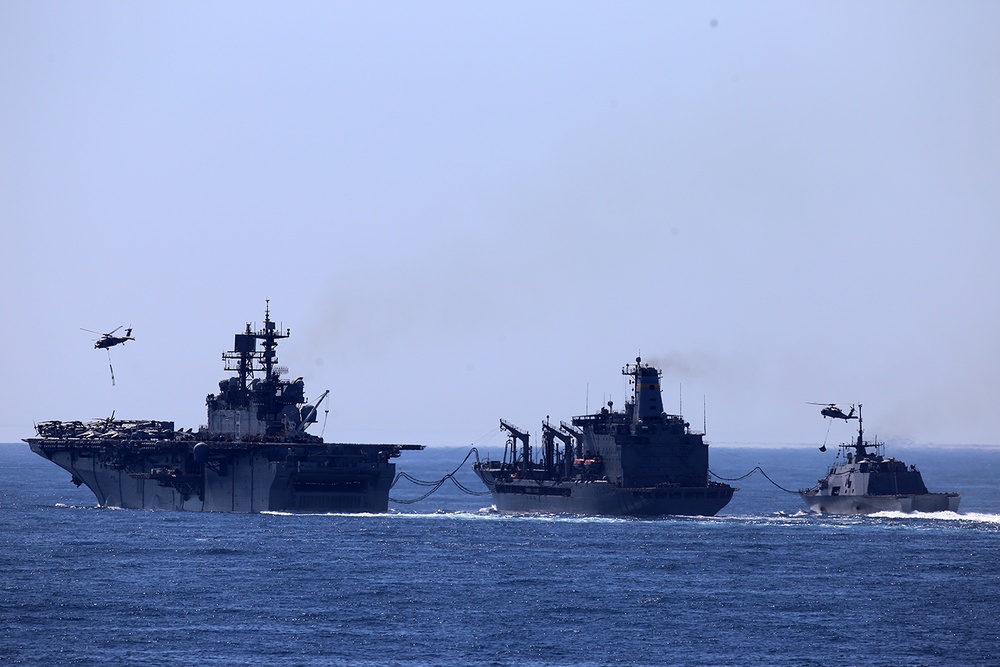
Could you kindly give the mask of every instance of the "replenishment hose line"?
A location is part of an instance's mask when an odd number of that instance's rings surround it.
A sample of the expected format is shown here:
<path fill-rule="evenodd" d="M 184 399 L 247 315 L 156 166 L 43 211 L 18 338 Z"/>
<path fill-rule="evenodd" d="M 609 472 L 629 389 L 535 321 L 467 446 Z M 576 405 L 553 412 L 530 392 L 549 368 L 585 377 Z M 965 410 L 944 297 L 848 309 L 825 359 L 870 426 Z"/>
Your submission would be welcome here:
<path fill-rule="evenodd" d="M 449 480 L 464 493 L 474 496 L 484 496 L 489 495 L 490 491 L 477 491 L 470 489 L 457 480 L 455 476 L 474 453 L 478 463 L 479 457 L 476 447 L 472 447 L 463 460 L 453 471 L 438 480 L 430 481 L 420 480 L 404 472 L 398 473 L 392 484 L 391 489 L 402 479 L 419 486 L 430 487 L 428 491 L 419 497 L 411 499 L 399 499 L 391 497 L 388 499 L 394 503 L 407 505 L 422 501 L 440 489 L 443 484 Z"/>
<path fill-rule="evenodd" d="M 747 473 L 741 476 L 733 478 L 726 478 L 718 475 L 711 471 L 708 472 L 717 479 L 724 481 L 741 481 L 749 477 L 758 472 L 762 475 L 773 485 L 779 489 L 788 493 L 798 494 L 798 491 L 788 489 L 778 484 L 772 480 L 759 465 Z"/>

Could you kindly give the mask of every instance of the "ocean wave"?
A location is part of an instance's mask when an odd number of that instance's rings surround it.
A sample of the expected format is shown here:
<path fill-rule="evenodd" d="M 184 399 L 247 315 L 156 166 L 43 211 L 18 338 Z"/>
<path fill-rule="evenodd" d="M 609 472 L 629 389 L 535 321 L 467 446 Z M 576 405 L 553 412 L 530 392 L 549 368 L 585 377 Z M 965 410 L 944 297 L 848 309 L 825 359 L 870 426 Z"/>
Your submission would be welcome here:
<path fill-rule="evenodd" d="M 84 505 L 80 505 L 61 503 L 55 503 L 53 507 L 60 509 L 92 510 L 105 511 L 132 511 L 116 506 Z"/>
<path fill-rule="evenodd" d="M 491 521 L 517 521 L 539 523 L 620 523 L 637 521 L 709 519 L 711 517 L 657 517 L 648 519 L 633 517 L 573 515 L 569 514 L 523 513 L 501 513 L 492 507 L 484 507 L 477 510 L 437 510 L 429 512 L 400 512 L 391 510 L 383 513 L 315 513 L 276 511 L 265 511 L 260 514 L 287 517 L 329 517 L 350 519 L 425 520 L 468 520 Z"/>
<path fill-rule="evenodd" d="M 871 525 L 871 519 L 931 522 L 950 522 L 963 525 L 976 524 L 1000 526 L 1000 514 L 940 512 L 926 513 L 881 512 L 867 515 L 820 515 L 806 511 L 710 516 L 683 516 L 679 515 L 652 517 L 598 516 L 547 513 L 500 513 L 493 507 L 484 507 L 477 510 L 439 510 L 424 512 L 403 512 L 392 510 L 382 513 L 313 513 L 278 511 L 267 511 L 260 514 L 284 517 L 307 518 L 323 517 L 354 520 L 421 521 L 469 521 L 580 524 L 628 524 L 671 523 L 696 524 L 722 528 L 728 525 L 794 526 L 819 525 L 842 529 L 864 524 Z"/>

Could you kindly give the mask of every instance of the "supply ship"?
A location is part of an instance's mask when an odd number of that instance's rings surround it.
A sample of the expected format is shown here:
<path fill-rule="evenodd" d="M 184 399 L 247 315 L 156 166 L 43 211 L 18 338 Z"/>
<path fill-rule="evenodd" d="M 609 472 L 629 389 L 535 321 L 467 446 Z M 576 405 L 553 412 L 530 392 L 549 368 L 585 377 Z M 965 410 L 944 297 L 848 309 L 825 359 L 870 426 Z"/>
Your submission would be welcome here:
<path fill-rule="evenodd" d="M 423 450 L 423 445 L 327 443 L 305 430 L 316 421 L 317 409 L 329 392 L 324 392 L 315 405 L 306 403 L 303 378 L 289 381 L 281 377 L 288 370 L 277 365 L 276 348 L 279 340 L 290 337 L 290 330 L 281 331 L 270 318 L 268 303 L 262 328 L 254 331 L 248 322 L 244 332 L 236 334 L 233 349 L 223 353 L 224 369 L 236 374 L 219 382 L 219 393 L 207 395 L 207 424 L 196 432 L 176 430 L 172 421 L 105 419 L 86 422 L 47 421 L 36 425 L 37 437 L 25 440 L 34 452 L 70 472 L 73 482 L 91 489 L 102 507 L 255 513 L 265 511 L 318 512 L 385 512 L 388 507 L 388 492 L 396 474 L 393 460 L 404 450 Z"/>
<path fill-rule="evenodd" d="M 917 512 L 957 511 L 961 497 L 959 493 L 929 493 L 918 469 L 899 460 L 884 456 L 884 444 L 876 439 L 870 442 L 864 440 L 861 405 L 858 405 L 858 436 L 853 443 L 839 445 L 838 462 L 842 454 L 845 462 L 835 463 L 815 487 L 799 491 L 800 495 L 811 511 L 824 514 L 867 514 L 886 511 Z M 838 416 L 843 419 L 853 419 L 853 409 L 850 416 Z"/>
<path fill-rule="evenodd" d="M 477 461 L 473 469 L 490 491 L 497 511 L 626 516 L 683 515 L 713 516 L 728 504 L 736 489 L 726 484 L 709 481 L 708 448 L 701 433 L 693 432 L 681 416 L 664 413 L 660 385 L 661 371 L 636 359 L 635 365 L 626 365 L 621 373 L 631 378 L 633 396 L 619 412 L 610 401 L 598 413 L 574 417 L 569 424 L 562 422 L 558 429 L 545 420 L 542 425 L 542 451 L 535 461 L 528 433 L 501 419 L 500 428 L 509 434 L 502 461 Z"/>

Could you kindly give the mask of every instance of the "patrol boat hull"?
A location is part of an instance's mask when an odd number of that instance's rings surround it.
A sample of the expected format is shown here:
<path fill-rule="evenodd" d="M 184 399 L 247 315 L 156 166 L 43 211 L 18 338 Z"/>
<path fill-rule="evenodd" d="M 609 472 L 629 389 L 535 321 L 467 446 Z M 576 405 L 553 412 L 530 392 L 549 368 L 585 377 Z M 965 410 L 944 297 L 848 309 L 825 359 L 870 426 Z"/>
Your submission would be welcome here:
<path fill-rule="evenodd" d="M 660 371 L 636 359 L 636 364 L 626 366 L 621 372 L 632 380 L 634 394 L 623 410 L 615 410 L 612 402 L 598 413 L 574 417 L 571 424 L 562 423 L 558 429 L 543 421 L 543 447 L 539 457 L 533 455 L 528 433 L 501 419 L 501 428 L 509 434 L 502 461 L 479 461 L 472 467 L 491 493 L 497 511 L 517 513 L 558 513 L 613 516 L 715 515 L 729 503 L 736 489 L 728 485 L 708 480 L 708 447 L 701 433 L 692 432 L 681 416 L 664 413 L 660 388 Z"/>
<path fill-rule="evenodd" d="M 811 512 L 823 514 L 869 514 L 879 512 L 957 512 L 962 495 L 955 493 L 929 493 L 918 469 L 897 459 L 884 456 L 884 442 L 864 440 L 863 421 L 860 403 L 857 410 L 858 432 L 856 441 L 839 445 L 839 455 L 843 456 L 813 488 L 801 490 L 799 494 Z M 855 419 L 853 408 L 850 415 L 838 417 L 844 419 Z"/>
<path fill-rule="evenodd" d="M 961 497 L 958 493 L 934 493 L 879 496 L 871 495 L 847 496 L 835 496 L 811 494 L 802 491 L 801 496 L 811 512 L 822 514 L 868 514 L 880 512 L 940 512 L 944 511 L 957 512 Z"/>

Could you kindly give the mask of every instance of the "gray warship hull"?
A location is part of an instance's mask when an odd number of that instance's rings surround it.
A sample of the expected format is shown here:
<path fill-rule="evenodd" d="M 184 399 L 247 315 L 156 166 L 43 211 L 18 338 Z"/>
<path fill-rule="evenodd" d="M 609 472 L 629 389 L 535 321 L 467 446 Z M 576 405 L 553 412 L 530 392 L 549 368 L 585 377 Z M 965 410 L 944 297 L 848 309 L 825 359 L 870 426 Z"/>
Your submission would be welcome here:
<path fill-rule="evenodd" d="M 578 416 L 556 428 L 546 419 L 542 424 L 543 445 L 538 457 L 534 455 L 528 433 L 501 419 L 500 428 L 509 434 L 502 460 L 477 461 L 473 468 L 490 492 L 498 512 L 525 513 L 554 513 L 614 516 L 715 515 L 731 501 L 736 488 L 709 480 L 708 443 L 679 415 L 668 415 L 663 409 L 659 369 L 644 364 L 637 357 L 635 365 L 626 365 L 621 374 L 630 378 L 634 391 L 622 410 L 615 410 L 611 401 L 597 413 Z"/>
<path fill-rule="evenodd" d="M 961 498 L 959 493 L 936 493 L 918 494 L 834 496 L 803 492 L 799 494 L 811 512 L 822 514 L 868 514 L 880 512 L 957 512 Z"/>
<path fill-rule="evenodd" d="M 669 515 L 714 516 L 728 504 L 733 496 L 734 488 L 727 485 L 712 485 L 705 487 L 677 487 L 627 488 L 617 487 L 607 481 L 543 481 L 519 480 L 497 481 L 489 470 L 478 469 L 477 474 L 491 492 L 495 507 L 499 512 L 570 514 L 608 516 L 664 516 Z"/>
<path fill-rule="evenodd" d="M 959 493 L 929 493 L 918 467 L 884 455 L 884 442 L 865 440 L 861 407 L 858 403 L 856 418 L 854 407 L 849 414 L 837 418 L 858 420 L 858 436 L 853 442 L 841 444 L 838 449 L 838 460 L 814 488 L 800 490 L 799 495 L 812 512 L 823 514 L 868 514 L 880 512 L 957 512 L 961 498 Z"/>
<path fill-rule="evenodd" d="M 193 442 L 168 442 L 154 441 L 125 443 L 40 439 L 29 439 L 30 449 L 71 473 L 74 482 L 88 487 L 95 495 L 100 506 L 135 509 L 253 513 L 269 511 L 309 512 L 385 512 L 388 507 L 388 492 L 395 475 L 395 463 L 379 459 L 378 453 L 346 445 L 291 445 L 275 443 L 229 443 L 210 447 L 206 461 L 200 464 L 193 459 Z M 350 458 L 353 465 L 339 465 Z"/>
<path fill-rule="evenodd" d="M 396 475 L 392 461 L 404 450 L 423 450 L 423 445 L 330 443 L 305 431 L 315 422 L 318 408 L 329 392 L 324 392 L 315 404 L 306 402 L 303 379 L 288 380 L 281 377 L 288 369 L 277 365 L 276 348 L 278 341 L 291 335 L 272 322 L 268 305 L 263 326 L 255 330 L 249 322 L 242 333 L 236 333 L 232 350 L 223 353 L 225 369 L 237 375 L 220 381 L 218 393 L 206 396 L 207 424 L 198 429 L 176 430 L 172 421 L 114 419 L 79 421 L 46 421 L 35 425 L 37 437 L 25 440 L 34 452 L 71 473 L 73 483 L 91 488 L 100 506 L 141 509 L 254 513 L 269 511 L 312 512 L 385 512 L 388 508 L 388 493 Z"/>

